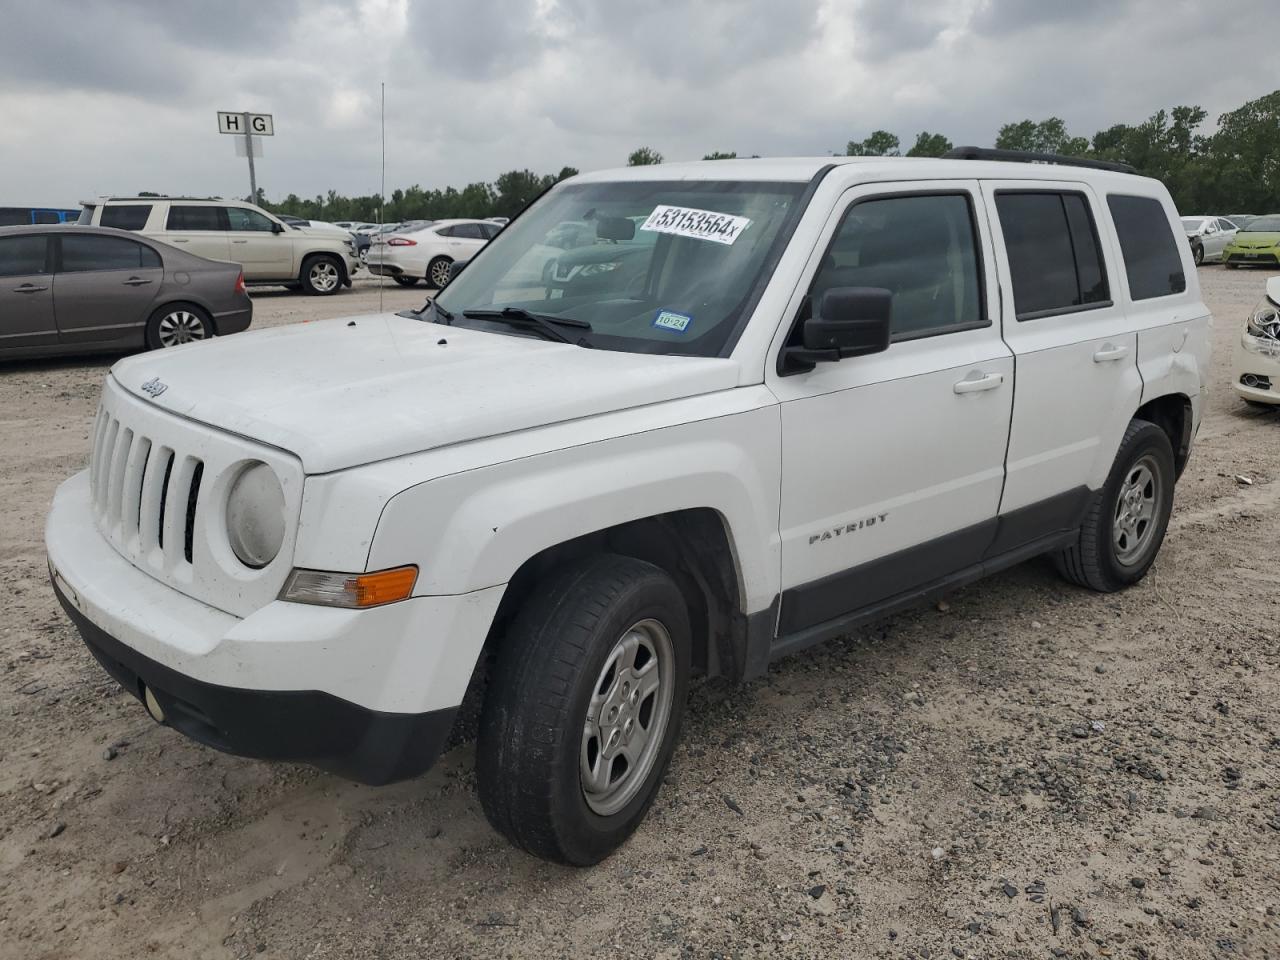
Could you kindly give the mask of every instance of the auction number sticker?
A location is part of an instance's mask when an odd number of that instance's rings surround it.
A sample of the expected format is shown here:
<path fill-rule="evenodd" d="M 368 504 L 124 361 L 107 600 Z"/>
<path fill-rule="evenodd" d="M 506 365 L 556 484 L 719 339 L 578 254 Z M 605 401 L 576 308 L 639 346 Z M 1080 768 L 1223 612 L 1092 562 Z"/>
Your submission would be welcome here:
<path fill-rule="evenodd" d="M 670 205 L 659 205 L 654 209 L 640 229 L 642 230 L 711 241 L 731 246 L 752 221 L 748 218 L 709 211 Z"/>

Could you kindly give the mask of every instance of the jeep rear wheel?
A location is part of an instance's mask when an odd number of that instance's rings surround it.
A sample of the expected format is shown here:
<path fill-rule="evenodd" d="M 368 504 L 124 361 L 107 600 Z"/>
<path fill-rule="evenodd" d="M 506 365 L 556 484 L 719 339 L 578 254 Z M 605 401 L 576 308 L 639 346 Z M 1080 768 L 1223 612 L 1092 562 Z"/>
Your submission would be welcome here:
<path fill-rule="evenodd" d="M 513 843 L 531 853 L 556 862 L 584 866 L 604 860 L 634 832 L 655 797 L 676 742 L 687 693 L 691 642 L 688 612 L 678 586 L 660 568 L 633 558 L 605 554 L 570 567 L 538 590 L 518 616 L 503 643 L 486 696 L 477 751 L 479 795 L 489 821 Z"/>
<path fill-rule="evenodd" d="M 1171 444 L 1165 432 L 1153 423 L 1135 419 L 1129 423 L 1108 479 L 1101 490 L 1092 497 L 1077 542 L 1055 558 L 1060 573 L 1073 583 L 1103 592 L 1115 592 L 1144 578 L 1162 544 L 1172 507 L 1176 474 Z"/>
<path fill-rule="evenodd" d="M 341 288 L 344 278 L 342 265 L 336 256 L 329 254 L 315 254 L 306 258 L 303 263 L 299 280 L 304 291 L 312 295 L 332 295 Z"/>

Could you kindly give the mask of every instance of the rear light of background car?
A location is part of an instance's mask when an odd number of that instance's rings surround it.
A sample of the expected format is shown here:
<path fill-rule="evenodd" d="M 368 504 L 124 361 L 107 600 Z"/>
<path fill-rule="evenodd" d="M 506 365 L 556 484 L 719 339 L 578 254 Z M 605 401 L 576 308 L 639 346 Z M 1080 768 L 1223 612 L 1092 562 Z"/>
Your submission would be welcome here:
<path fill-rule="evenodd" d="M 242 271 L 238 274 L 234 289 L 236 294 L 242 294 L 246 293 L 246 287 L 243 273 Z"/>
<path fill-rule="evenodd" d="M 416 245 L 416 242 L 411 239 L 400 237 L 394 237 L 387 241 L 388 245 L 393 246 L 411 246 Z"/>

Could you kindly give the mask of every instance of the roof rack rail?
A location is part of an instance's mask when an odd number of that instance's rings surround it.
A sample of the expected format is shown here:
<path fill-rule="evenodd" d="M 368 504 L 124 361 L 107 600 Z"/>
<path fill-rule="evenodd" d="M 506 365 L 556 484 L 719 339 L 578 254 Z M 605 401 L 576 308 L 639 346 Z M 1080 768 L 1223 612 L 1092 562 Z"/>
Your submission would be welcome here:
<path fill-rule="evenodd" d="M 1013 162 L 1054 164 L 1073 166 L 1131 174 L 1136 174 L 1137 170 L 1132 165 L 1125 163 L 1104 161 L 1066 155 L 970 146 L 961 146 L 953 149 L 942 155 L 948 159 L 1006 161 Z"/>

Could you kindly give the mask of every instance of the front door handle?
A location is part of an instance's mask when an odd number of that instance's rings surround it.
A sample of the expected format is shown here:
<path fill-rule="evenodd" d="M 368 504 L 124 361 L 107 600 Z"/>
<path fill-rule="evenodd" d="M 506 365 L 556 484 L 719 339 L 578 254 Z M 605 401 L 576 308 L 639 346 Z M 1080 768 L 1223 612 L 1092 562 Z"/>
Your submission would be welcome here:
<path fill-rule="evenodd" d="M 1095 363 L 1102 363 L 1120 360 L 1128 356 L 1129 348 L 1125 345 L 1115 345 L 1108 343 L 1093 354 L 1093 359 Z"/>
<path fill-rule="evenodd" d="M 150 279 L 132 277 L 122 282 L 122 284 L 136 287 L 154 282 Z"/>
<path fill-rule="evenodd" d="M 179 243 L 184 244 L 189 242 L 189 239 L 185 238 L 171 238 L 168 242 L 179 244 Z"/>
<path fill-rule="evenodd" d="M 985 374 L 980 371 L 974 370 L 962 380 L 955 383 L 953 389 L 956 394 L 967 394 L 995 389 L 1001 386 L 1003 382 L 1003 375 L 998 373 Z"/>
<path fill-rule="evenodd" d="M 13 292 L 27 294 L 46 291 L 48 290 L 48 286 L 41 286 L 33 285 L 28 283 L 13 289 Z"/>
<path fill-rule="evenodd" d="M 248 242 L 247 239 L 233 239 L 231 243 L 240 244 L 244 244 Z"/>

